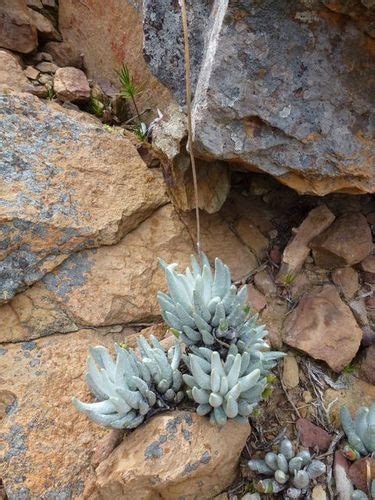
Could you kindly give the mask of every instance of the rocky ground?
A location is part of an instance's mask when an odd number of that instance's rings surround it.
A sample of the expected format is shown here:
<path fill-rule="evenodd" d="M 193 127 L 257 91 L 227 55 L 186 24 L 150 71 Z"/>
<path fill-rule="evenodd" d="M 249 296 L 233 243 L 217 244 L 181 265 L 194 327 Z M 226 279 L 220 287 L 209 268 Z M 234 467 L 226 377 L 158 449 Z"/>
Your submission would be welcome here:
<path fill-rule="evenodd" d="M 165 86 L 149 73 L 148 99 L 142 95 L 141 108 L 163 106 L 163 120 L 156 124 L 149 139 L 143 142 L 128 130 L 133 111 L 107 82 L 113 78 L 114 60 L 103 62 L 102 80 L 90 48 L 85 46 L 83 56 L 76 43 L 101 9 L 96 2 L 74 6 L 71 1 L 35 0 L 0 1 L 0 105 L 2 146 L 0 169 L 0 498 L 19 499 L 122 498 L 153 499 L 250 498 L 252 477 L 246 460 L 271 449 L 282 434 L 312 450 L 327 463 L 327 474 L 315 481 L 312 498 L 322 499 L 341 488 L 342 470 L 363 490 L 364 475 L 357 463 L 350 468 L 341 453 L 339 409 L 345 402 L 353 413 L 360 406 L 375 402 L 375 254 L 375 204 L 371 193 L 374 180 L 367 163 L 368 141 L 356 128 L 352 138 L 362 163 L 355 176 L 326 173 L 316 184 L 306 172 L 306 182 L 296 182 L 301 174 L 276 175 L 283 182 L 311 194 L 301 194 L 260 171 L 263 159 L 251 174 L 243 166 L 248 149 L 216 155 L 203 153 L 197 163 L 199 184 L 203 249 L 212 263 L 218 256 L 230 267 L 235 285 L 247 284 L 249 304 L 269 330 L 269 345 L 288 354 L 274 371 L 273 387 L 247 426 L 231 423 L 219 431 L 185 405 L 177 412 L 159 415 L 123 439 L 122 433 L 102 429 L 72 408 L 71 396 L 89 400 L 84 378 L 88 346 L 99 344 L 112 348 L 115 341 L 133 346 L 139 334 L 171 338 L 161 320 L 156 291 L 167 289 L 157 258 L 186 267 L 194 250 L 195 232 L 194 203 L 190 166 L 186 148 L 186 117 Z M 125 7 L 134 23 L 132 65 L 141 55 L 139 3 Z M 223 102 L 214 67 L 210 69 L 210 107 Z M 349 33 L 357 40 L 367 36 L 368 27 L 358 13 L 359 25 Z M 254 137 L 264 134 L 256 118 L 254 126 L 246 122 Z M 286 158 L 296 147 L 296 137 L 284 144 Z M 201 150 L 208 148 L 209 136 L 200 129 Z M 218 128 L 224 118 L 217 110 L 211 111 Z M 330 193 L 339 187 L 362 194 Z M 197 40 L 200 44 L 204 27 L 196 25 Z M 336 140 L 336 160 L 344 143 Z M 150 51 L 150 66 L 157 73 L 154 56 Z M 103 13 L 103 24 L 110 33 L 111 25 Z M 113 60 L 120 49 L 112 42 Z M 328 155 L 325 139 L 318 146 Z M 75 27 L 82 17 L 82 33 Z M 321 154 L 311 146 L 311 155 Z M 98 55 L 110 50 L 102 46 Z M 149 70 L 142 66 L 142 77 Z"/>

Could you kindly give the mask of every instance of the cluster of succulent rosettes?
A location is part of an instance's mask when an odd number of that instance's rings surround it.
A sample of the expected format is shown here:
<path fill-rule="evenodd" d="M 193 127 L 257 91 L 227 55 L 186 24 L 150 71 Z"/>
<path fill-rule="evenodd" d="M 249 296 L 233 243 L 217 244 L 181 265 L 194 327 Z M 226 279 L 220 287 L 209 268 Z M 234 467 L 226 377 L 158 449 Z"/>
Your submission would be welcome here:
<path fill-rule="evenodd" d="M 165 272 L 169 290 L 169 295 L 159 291 L 157 295 L 163 318 L 180 340 L 188 346 L 202 346 L 225 354 L 231 345 L 235 345 L 237 352 L 241 353 L 246 351 L 256 354 L 270 349 L 264 338 L 268 332 L 264 326 L 257 325 L 258 315 L 250 316 L 250 307 L 246 305 L 247 295 L 247 285 L 242 286 L 239 291 L 231 282 L 231 276 L 229 268 L 219 259 L 215 258 L 215 270 L 213 274 L 206 255 L 202 253 L 200 257 L 202 262 L 201 267 L 195 256 L 191 257 L 192 268 L 187 268 L 184 275 L 176 272 L 177 264 L 170 264 L 160 261 Z"/>
<path fill-rule="evenodd" d="M 324 463 L 319 460 L 313 460 L 308 450 L 302 450 L 297 453 L 294 452 L 293 445 L 289 439 L 283 439 L 280 444 L 278 454 L 270 452 L 265 455 L 264 459 L 255 459 L 248 462 L 249 469 L 259 474 L 266 476 L 266 479 L 259 480 L 255 483 L 255 487 L 258 492 L 266 494 L 278 493 L 285 490 L 285 496 L 289 498 L 305 498 L 310 488 L 310 481 L 317 478 L 326 472 L 326 467 Z"/>
<path fill-rule="evenodd" d="M 350 460 L 354 461 L 358 459 L 362 456 L 366 456 L 375 452 L 375 402 L 369 407 L 362 407 L 358 409 L 355 419 L 353 420 L 347 407 L 343 406 L 340 411 L 341 420 L 341 424 L 347 438 L 348 442 L 343 451 L 345 456 Z"/>
<path fill-rule="evenodd" d="M 234 419 L 238 421 L 245 422 L 260 400 L 267 383 L 267 377 L 261 377 L 261 368 L 253 367 L 248 352 L 234 355 L 228 354 L 225 363 L 220 357 L 219 353 L 203 347 L 195 347 L 194 352 L 183 357 L 190 373 L 183 375 L 183 380 L 189 388 L 187 392 L 188 397 L 198 404 L 196 411 L 198 415 L 209 415 L 211 422 L 220 426 L 225 425 L 228 419 Z"/>
<path fill-rule="evenodd" d="M 179 344 L 173 347 L 166 353 L 157 339 L 151 335 L 151 346 L 142 336 L 138 340 L 138 346 L 140 353 L 140 358 L 136 355 L 135 351 L 116 345 L 116 359 L 115 363 L 105 347 L 99 346 L 90 348 L 90 356 L 88 356 L 86 381 L 97 401 L 92 403 L 84 403 L 73 397 L 73 403 L 76 408 L 86 414 L 95 422 L 106 427 L 131 429 L 137 427 L 154 408 L 166 407 L 177 404 L 183 399 L 185 393 L 181 390 L 182 384 L 182 375 L 178 368 L 181 360 L 181 348 Z"/>

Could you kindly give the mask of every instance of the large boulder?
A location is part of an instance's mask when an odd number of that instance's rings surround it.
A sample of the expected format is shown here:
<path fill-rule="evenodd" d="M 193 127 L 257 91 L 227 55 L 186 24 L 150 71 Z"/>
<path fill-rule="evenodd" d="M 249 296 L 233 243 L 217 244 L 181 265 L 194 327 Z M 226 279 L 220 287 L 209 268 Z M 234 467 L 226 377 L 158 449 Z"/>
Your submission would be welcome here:
<path fill-rule="evenodd" d="M 304 352 L 316 359 L 325 361 L 333 371 L 339 372 L 352 361 L 358 350 L 362 337 L 362 333 L 350 309 L 340 298 L 335 286 L 331 285 L 326 285 L 319 290 L 303 297 L 297 306 L 289 316 L 284 329 L 284 342 L 291 346 Z"/>
<path fill-rule="evenodd" d="M 38 46 L 37 30 L 31 17 L 25 0 L 1 0 L 0 5 L 0 47 L 23 53 L 30 53 Z"/>
<path fill-rule="evenodd" d="M 200 498 L 210 498 L 218 494 L 231 484 L 237 476 L 239 458 L 250 431 L 250 425 L 233 421 L 229 422 L 222 428 L 212 425 L 206 417 L 200 417 L 193 413 L 177 411 L 157 416 L 125 438 L 109 457 L 99 465 L 92 480 L 88 482 L 83 497 L 92 500 L 109 500 L 113 498 L 123 499 L 152 500 L 159 498 L 170 500 L 181 498 L 188 500 Z"/>
<path fill-rule="evenodd" d="M 371 100 L 371 40 L 361 24 L 343 14 L 330 12 L 319 0 L 287 2 L 267 0 L 259 3 L 216 1 L 208 23 L 205 18 L 200 22 L 207 35 L 192 41 L 192 53 L 203 53 L 194 99 L 193 120 L 195 138 L 194 147 L 196 154 L 205 159 L 226 161 L 251 171 L 267 172 L 299 192 L 322 195 L 332 192 L 342 191 L 354 193 L 375 192 L 373 165 L 374 148 L 371 136 L 372 105 Z M 146 47 L 155 41 L 167 38 L 169 33 L 180 33 L 178 13 L 174 10 L 163 18 L 165 0 L 159 10 L 152 1 L 146 3 L 145 24 Z M 158 46 L 154 45 L 150 66 L 164 82 L 164 59 L 157 61 L 160 54 Z M 183 80 L 177 70 L 175 80 L 169 85 L 177 97 L 183 90 Z M 207 0 L 198 7 L 192 1 L 192 10 L 197 13 L 211 5 Z M 158 35 L 150 39 L 148 19 L 153 15 L 153 29 Z M 363 8 L 360 18 L 371 19 L 372 9 Z M 170 54 L 175 48 L 175 39 L 171 37 Z"/>
<path fill-rule="evenodd" d="M 168 262 L 177 262 L 182 270 L 188 264 L 190 255 L 194 250 L 190 236 L 171 204 L 161 208 L 115 245 L 79 252 L 73 255 L 55 270 L 44 277 L 42 281 L 15 297 L 10 304 L 0 308 L 0 341 L 12 341 L 30 339 L 52 334 L 76 331 L 80 325 L 95 326 L 115 325 L 149 321 L 159 316 L 160 311 L 156 298 L 157 291 L 166 288 L 164 274 L 158 263 L 158 258 L 162 258 Z"/>
<path fill-rule="evenodd" d="M 71 397 L 75 395 L 81 398 L 89 398 L 89 392 L 86 387 L 84 377 L 88 346 L 100 344 L 112 348 L 114 335 L 102 335 L 92 330 L 86 330 L 71 335 L 50 337 L 39 341 L 4 345 L 0 350 L 1 375 L 0 380 L 0 400 L 8 391 L 14 395 L 14 400 L 6 409 L 5 416 L 0 423 L 0 473 L 9 499 L 34 498 L 70 498 L 82 492 L 84 482 L 89 473 L 91 456 L 97 443 L 108 431 L 91 422 L 82 414 L 77 412 L 71 403 Z M 115 339 L 124 341 L 123 335 L 118 335 Z"/>
<path fill-rule="evenodd" d="M 0 349 L 0 477 L 3 481 L 9 500 L 32 498 L 37 499 L 61 499 L 79 498 L 83 491 L 84 484 L 92 469 L 91 461 L 95 450 L 104 437 L 109 435 L 109 431 L 93 423 L 84 414 L 77 412 L 71 403 L 72 395 L 84 400 L 92 398 L 84 380 L 88 350 L 90 346 L 103 345 L 113 352 L 114 342 L 125 342 L 131 347 L 135 347 L 138 336 L 135 331 L 112 333 L 92 329 L 80 331 L 70 335 L 58 335 L 30 342 L 3 344 Z M 152 332 L 160 338 L 158 331 L 154 328 L 143 332 L 147 338 Z"/>
<path fill-rule="evenodd" d="M 0 49 L 0 94 L 9 93 L 12 91 L 26 92 L 32 90 L 28 80 L 23 71 L 19 59 L 9 51 Z"/>
<path fill-rule="evenodd" d="M 111 0 L 110 4 L 104 4 L 102 0 L 90 0 L 90 2 L 78 2 L 74 0 L 60 0 L 58 25 L 63 38 L 66 55 L 77 52 L 81 54 L 88 77 L 95 80 L 108 93 L 117 93 L 120 87 L 117 72 L 123 63 L 127 64 L 135 81 L 140 85 L 144 84 L 144 93 L 137 99 L 141 112 L 146 108 L 162 109 L 171 102 L 172 97 L 168 89 L 152 75 L 144 60 L 143 55 L 142 0 L 127 1 L 121 0 Z M 70 65 L 73 61 L 65 61 L 65 65 Z M 100 19 L 100 30 L 96 27 Z"/>
<path fill-rule="evenodd" d="M 185 103 L 185 76 L 183 31 L 179 5 L 173 0 L 145 0 L 143 4 L 144 16 L 144 50 L 145 58 L 151 70 L 171 91 L 180 104 Z M 208 30 L 211 9 L 214 4 L 214 0 L 189 0 L 187 12 L 189 29 L 189 42 L 191 65 L 191 81 L 193 93 L 197 82 L 200 67 L 202 62 L 204 41 Z"/>
<path fill-rule="evenodd" d="M 157 173 L 148 169 L 130 142 L 122 136 L 105 131 L 99 122 L 81 113 L 65 110 L 59 106 L 45 103 L 30 95 L 2 95 L 0 106 L 2 146 L 0 154 L 0 303 L 8 301 L 17 293 L 39 280 L 71 254 L 83 249 L 114 244 L 146 218 L 158 207 L 167 202 L 163 181 Z"/>

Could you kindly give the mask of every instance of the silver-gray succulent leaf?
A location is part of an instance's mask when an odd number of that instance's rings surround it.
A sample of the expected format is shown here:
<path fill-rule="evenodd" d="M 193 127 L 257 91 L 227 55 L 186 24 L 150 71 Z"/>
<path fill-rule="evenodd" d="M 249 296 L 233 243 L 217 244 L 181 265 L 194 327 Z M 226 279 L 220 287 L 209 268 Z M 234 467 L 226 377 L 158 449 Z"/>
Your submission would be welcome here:
<path fill-rule="evenodd" d="M 191 353 L 184 358 L 190 373 L 183 375 L 183 379 L 189 388 L 188 394 L 198 405 L 196 410 L 199 415 L 209 415 L 212 422 L 222 426 L 230 419 L 234 419 L 245 422 L 260 400 L 267 383 L 266 378 L 261 378 L 261 372 L 259 368 L 253 369 L 249 362 L 250 358 L 249 353 L 237 354 L 236 356 L 229 354 L 225 362 L 220 357 L 219 353 L 205 348 L 197 348 L 201 355 Z"/>
<path fill-rule="evenodd" d="M 111 427 L 117 429 L 125 428 L 129 429 L 134 428 L 141 424 L 153 407 L 168 406 L 168 403 L 176 404 L 182 400 L 184 394 L 182 390 L 182 375 L 178 368 L 181 358 L 181 350 L 179 345 L 174 346 L 169 353 L 170 360 L 160 344 L 155 337 L 151 337 L 152 346 L 141 336 L 139 342 L 140 358 L 136 355 L 135 351 L 116 345 L 116 360 L 114 361 L 106 348 L 102 346 L 91 347 L 87 363 L 86 382 L 97 401 L 92 403 L 85 403 L 73 397 L 73 403 L 77 410 L 85 413 L 95 422 L 106 427 Z"/>
<path fill-rule="evenodd" d="M 351 459 L 356 459 L 358 455 L 366 456 L 375 452 L 375 402 L 369 407 L 362 407 L 358 409 L 355 419 L 353 420 L 347 407 L 342 405 L 340 412 L 341 420 L 341 424 L 347 438 L 349 446 L 345 448 L 345 455 Z"/>
<path fill-rule="evenodd" d="M 315 479 L 325 473 L 326 467 L 324 463 L 319 460 L 312 460 L 309 450 L 302 450 L 297 453 L 294 451 L 292 443 L 289 439 L 283 439 L 279 446 L 279 453 L 268 452 L 263 459 L 254 459 L 249 461 L 248 465 L 250 469 L 258 474 L 269 477 L 255 483 L 255 488 L 260 492 L 266 493 L 279 492 L 287 488 L 287 496 L 291 498 L 298 498 L 309 488 L 311 480 Z M 277 482 L 277 488 L 274 486 Z"/>
<path fill-rule="evenodd" d="M 201 253 L 202 265 L 198 264 L 197 257 L 191 256 L 191 268 L 186 269 L 185 274 L 181 274 L 176 271 L 177 264 L 166 264 L 162 260 L 161 264 L 165 272 L 169 290 L 169 295 L 162 292 L 158 292 L 158 299 L 164 320 L 173 329 L 180 340 L 188 346 L 200 346 L 226 353 L 229 348 L 235 349 L 232 354 L 248 352 L 263 361 L 263 371 L 270 370 L 284 353 L 269 353 L 269 346 L 264 339 L 268 333 L 264 325 L 258 325 L 258 315 L 250 315 L 250 307 L 246 305 L 247 297 L 247 289 L 246 285 L 238 290 L 231 282 L 230 269 L 219 259 L 215 259 L 215 269 L 213 274 L 206 254 Z"/>

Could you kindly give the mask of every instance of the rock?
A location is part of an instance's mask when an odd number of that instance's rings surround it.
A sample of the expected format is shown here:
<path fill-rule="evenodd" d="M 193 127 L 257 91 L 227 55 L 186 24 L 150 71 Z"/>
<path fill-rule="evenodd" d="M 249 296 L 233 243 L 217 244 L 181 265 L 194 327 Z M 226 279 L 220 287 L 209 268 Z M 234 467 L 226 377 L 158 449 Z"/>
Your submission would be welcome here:
<path fill-rule="evenodd" d="M 275 284 L 272 278 L 267 270 L 263 270 L 255 274 L 254 279 L 254 283 L 257 289 L 267 297 L 272 296 L 277 296 L 277 289 Z"/>
<path fill-rule="evenodd" d="M 324 396 L 324 404 L 327 409 L 329 404 L 331 421 L 336 428 L 340 428 L 340 409 L 343 405 L 347 406 L 353 417 L 360 406 L 370 406 L 375 400 L 375 386 L 359 379 L 352 377 L 352 378 L 347 389 L 338 390 L 330 389 L 326 389 Z"/>
<path fill-rule="evenodd" d="M 11 92 L 9 91 L 26 92 L 30 90 L 31 86 L 24 73 L 17 57 L 8 51 L 0 49 L 0 93 L 3 94 Z"/>
<path fill-rule="evenodd" d="M 250 431 L 249 425 L 230 421 L 223 427 L 212 426 L 207 418 L 183 411 L 175 411 L 157 416 L 130 434 L 96 470 L 94 477 L 85 487 L 84 498 L 96 499 L 113 498 L 136 498 L 142 500 L 152 500 L 159 497 L 168 500 L 179 498 L 191 499 L 211 497 L 219 493 L 229 486 L 237 476 L 239 458 Z"/>
<path fill-rule="evenodd" d="M 160 311 L 156 298 L 157 290 L 166 290 L 165 276 L 158 264 L 159 257 L 169 262 L 177 262 L 182 270 L 188 265 L 190 256 L 194 251 L 190 237 L 171 204 L 158 210 L 136 229 L 127 234 L 120 242 L 114 245 L 76 253 L 69 258 L 53 272 L 45 276 L 43 280 L 13 299 L 9 307 L 5 306 L 0 310 L 0 337 L 4 341 L 12 341 L 36 338 L 47 335 L 76 331 L 80 325 L 99 326 L 126 324 L 149 321 L 160 316 Z"/>
<path fill-rule="evenodd" d="M 113 451 L 121 442 L 123 439 L 125 430 L 121 429 L 112 429 L 98 442 L 93 456 L 91 462 L 94 468 L 98 467 L 99 464 L 109 457 L 109 456 Z"/>
<path fill-rule="evenodd" d="M 375 333 L 374 329 L 369 326 L 364 326 L 362 329 L 363 335 L 362 342 L 362 346 L 366 347 L 371 345 L 375 344 Z"/>
<path fill-rule="evenodd" d="M 92 422 L 84 415 L 76 411 L 71 403 L 73 394 L 86 401 L 91 397 L 84 381 L 87 354 L 89 346 L 101 344 L 112 349 L 115 341 L 125 341 L 134 346 L 123 334 L 103 334 L 91 329 L 65 335 L 57 335 L 36 341 L 6 345 L 0 357 L 1 361 L 0 393 L 11 391 L 16 397 L 16 401 L 0 424 L 0 476 L 3 480 L 9 498 L 50 498 L 74 498 L 82 493 L 83 485 L 91 469 L 91 458 L 97 445 L 108 431 Z"/>
<path fill-rule="evenodd" d="M 198 48 L 203 54 L 194 100 L 193 123 L 195 132 L 194 147 L 197 156 L 206 159 L 220 159 L 240 165 L 244 168 L 268 173 L 299 192 L 322 196 L 331 192 L 375 193 L 372 158 L 370 76 L 368 36 L 351 20 L 344 15 L 327 14 L 326 8 L 319 3 L 292 2 L 288 6 L 268 0 L 255 6 L 251 4 L 223 3 L 212 10 L 206 29 L 205 45 L 197 39 Z M 164 20 L 153 12 L 159 40 L 173 32 L 179 20 L 178 16 L 168 17 Z M 179 90 L 183 88 L 183 80 L 175 75 Z M 150 64 L 165 63 L 155 55 Z M 367 10 L 367 19 L 371 19 L 371 12 Z M 207 1 L 201 2 L 205 6 L 212 4 Z M 157 74 L 162 78 L 163 68 Z M 348 110 L 343 117 L 342 109 Z M 296 56 L 300 63 L 296 67 Z M 352 123 L 359 124 L 353 129 Z"/>
<path fill-rule="evenodd" d="M 309 403 L 311 403 L 313 399 L 312 395 L 310 391 L 304 391 L 302 395 L 303 397 L 304 402 L 308 404 Z"/>
<path fill-rule="evenodd" d="M 46 74 L 41 74 L 38 79 L 38 80 L 41 84 L 46 86 L 52 88 L 53 84 L 53 79 L 52 75 Z"/>
<path fill-rule="evenodd" d="M 52 55 L 45 51 L 43 51 L 42 52 L 38 52 L 33 56 L 33 60 L 36 62 L 43 62 L 41 61 L 53 62 L 53 59 Z M 44 50 L 45 50 L 46 44 L 44 47 Z M 56 43 L 54 42 L 49 42 L 52 43 Z"/>
<path fill-rule="evenodd" d="M 325 500 L 327 499 L 327 495 L 325 490 L 323 486 L 322 485 L 318 485 L 313 488 L 311 495 L 312 500 Z"/>
<path fill-rule="evenodd" d="M 254 311 L 254 312 L 258 312 L 262 310 L 267 306 L 267 302 L 263 294 L 258 291 L 253 285 L 248 285 L 248 301 L 251 307 Z"/>
<path fill-rule="evenodd" d="M 236 281 L 246 276 L 258 267 L 257 259 L 232 231 L 220 213 L 213 214 L 209 214 L 202 212 L 200 217 L 201 221 L 201 236 L 202 248 L 212 262 L 218 257 L 230 267 L 232 280 Z M 184 214 L 183 218 L 192 237 L 193 241 L 196 241 L 196 228 L 195 215 L 192 213 L 188 214 Z"/>
<path fill-rule="evenodd" d="M 144 4 L 144 45 L 145 57 L 154 75 L 170 89 L 180 104 L 185 104 L 185 71 L 183 58 L 176 58 L 176 53 L 183 54 L 184 50 L 183 40 L 180 35 L 182 31 L 182 25 L 180 13 L 175 7 L 173 0 L 162 0 L 156 3 L 151 0 L 146 0 Z M 199 70 L 203 56 L 203 43 L 208 30 L 210 10 L 213 4 L 212 0 L 192 0 L 187 8 L 189 31 L 189 40 L 191 63 L 191 80 L 193 94 L 197 82 Z"/>
<path fill-rule="evenodd" d="M 35 68 L 32 66 L 27 66 L 24 71 L 25 76 L 30 79 L 34 80 L 38 79 L 39 73 L 39 71 Z"/>
<path fill-rule="evenodd" d="M 261 312 L 260 321 L 265 324 L 269 333 L 268 338 L 270 344 L 273 349 L 281 350 L 283 344 L 282 339 L 282 334 L 283 324 L 286 317 L 288 313 L 288 307 L 287 302 L 278 298 L 267 298 L 267 307 Z"/>
<path fill-rule="evenodd" d="M 234 227 L 235 232 L 239 237 L 245 244 L 256 256 L 260 261 L 266 257 L 269 245 L 269 241 L 261 232 L 256 225 L 252 224 L 250 220 L 246 218 L 242 217 L 238 221 Z"/>
<path fill-rule="evenodd" d="M 360 326 L 366 326 L 369 324 L 365 303 L 363 298 L 360 299 L 349 301 L 349 305 L 357 321 Z"/>
<path fill-rule="evenodd" d="M 340 267 L 351 266 L 360 262 L 371 253 L 373 247 L 371 231 L 366 219 L 361 213 L 350 213 L 340 217 L 326 230 L 311 241 L 310 246 L 314 251 L 314 258 L 317 266 L 329 269 Z"/>
<path fill-rule="evenodd" d="M 175 205 L 182 211 L 189 211 L 195 208 L 195 201 L 193 179 L 189 154 L 186 150 L 187 134 L 187 119 L 184 110 L 173 103 L 167 110 L 162 120 L 156 124 L 152 132 L 153 146 L 167 157 L 166 164 L 164 170 L 170 194 Z M 227 167 L 219 162 L 215 164 L 197 160 L 196 166 L 199 195 L 199 208 L 210 213 L 215 213 L 221 208 L 226 199 L 230 189 L 230 178 Z"/>
<path fill-rule="evenodd" d="M 64 101 L 84 101 L 89 99 L 90 95 L 90 88 L 86 76 L 82 70 L 72 67 L 66 67 L 57 69 L 54 80 L 54 90 L 58 98 Z"/>
<path fill-rule="evenodd" d="M 37 31 L 29 15 L 29 12 L 25 0 L 2 0 L 0 6 L 0 47 L 23 53 L 30 53 L 36 48 L 38 43 L 37 36 Z"/>
<path fill-rule="evenodd" d="M 332 273 L 332 279 L 335 284 L 346 299 L 351 300 L 358 290 L 359 286 L 358 273 L 351 267 L 346 268 L 341 268 L 335 269 Z"/>
<path fill-rule="evenodd" d="M 295 235 L 287 245 L 283 252 L 281 268 L 277 279 L 282 282 L 286 276 L 290 275 L 293 276 L 299 272 L 311 250 L 308 246 L 312 239 L 328 228 L 335 219 L 335 215 L 330 211 L 326 205 L 323 204 L 311 210 L 308 215 L 296 231 Z"/>
<path fill-rule="evenodd" d="M 361 262 L 360 267 L 363 273 L 363 277 L 365 282 L 373 284 L 375 283 L 375 255 L 370 255 L 367 257 Z"/>
<path fill-rule="evenodd" d="M 44 41 L 52 40 L 56 41 L 61 40 L 61 36 L 54 26 L 51 20 L 42 14 L 32 9 L 28 9 L 28 13 L 31 19 L 37 30 L 39 39 L 43 42 Z"/>
<path fill-rule="evenodd" d="M 292 389 L 298 386 L 299 382 L 299 373 L 298 364 L 296 359 L 294 355 L 289 353 L 283 360 L 283 370 L 282 375 L 283 381 L 287 389 Z"/>
<path fill-rule="evenodd" d="M 39 9 L 39 10 L 43 9 L 43 5 L 41 1 L 42 0 L 26 0 L 26 2 L 27 6 L 35 9 Z"/>
<path fill-rule="evenodd" d="M 364 354 L 364 358 L 360 365 L 359 376 L 363 379 L 370 383 L 375 385 L 375 345 L 371 345 L 365 349 Z"/>
<path fill-rule="evenodd" d="M 90 0 L 90 3 L 73 0 L 59 0 L 58 22 L 59 30 L 62 35 L 65 44 L 69 45 L 75 53 L 83 55 L 85 72 L 88 78 L 94 80 L 99 83 L 108 95 L 118 93 L 120 88 L 117 72 L 125 61 L 133 77 L 138 85 L 146 83 L 144 91 L 137 99 L 138 106 L 142 110 L 147 108 L 164 110 L 172 100 L 171 92 L 153 76 L 147 65 L 143 56 L 143 27 L 142 2 L 135 0 L 123 2 L 116 0 L 112 7 L 122 15 L 113 15 L 113 9 L 103 9 L 103 0 Z M 97 23 L 100 18 L 100 29 L 92 29 Z M 76 66 L 67 62 L 63 65 Z M 58 64 L 58 57 L 54 59 Z M 173 15 L 173 9 L 169 14 Z"/>
<path fill-rule="evenodd" d="M 351 500 L 351 496 L 353 492 L 353 486 L 351 481 L 348 476 L 349 470 L 349 463 L 341 452 L 342 451 L 335 451 L 334 465 L 333 469 L 336 487 L 337 492 L 340 500 Z"/>
<path fill-rule="evenodd" d="M 0 96 L 0 112 L 2 123 L 2 164 L 0 190 L 0 302 L 7 302 L 18 292 L 40 279 L 71 254 L 83 249 L 114 244 L 146 218 L 158 207 L 167 202 L 162 181 L 157 173 L 147 169 L 134 148 L 125 137 L 110 133 L 97 126 L 97 120 L 81 113 L 64 110 L 58 105 L 42 101 L 30 95 Z M 85 268 L 75 269 L 81 275 L 86 273 Z"/>
<path fill-rule="evenodd" d="M 368 485 L 371 480 L 375 480 L 375 458 L 370 457 L 366 457 L 358 460 L 351 464 L 348 472 L 348 476 L 356 488 L 368 493 Z"/>
<path fill-rule="evenodd" d="M 16 397 L 14 393 L 8 390 L 0 389 L 0 423 L 3 418 L 4 418 L 15 409 L 14 408 L 13 406 L 16 400 Z"/>
<path fill-rule="evenodd" d="M 46 61 L 42 61 L 36 65 L 36 69 L 40 71 L 42 73 L 46 73 L 53 74 L 57 71 L 58 67 L 57 65 L 51 62 Z"/>
<path fill-rule="evenodd" d="M 318 451 L 323 452 L 327 451 L 330 445 L 332 440 L 332 436 L 325 430 L 317 426 L 307 419 L 303 418 L 297 419 L 296 425 L 299 435 L 301 443 L 304 447 L 311 448 Z"/>
<path fill-rule="evenodd" d="M 55 9 L 57 7 L 56 2 L 56 0 L 42 0 L 43 6 L 47 8 L 50 8 Z"/>
<path fill-rule="evenodd" d="M 333 285 L 326 285 L 314 293 L 303 297 L 294 311 L 290 314 L 285 327 L 283 338 L 285 343 L 306 353 L 316 359 L 325 361 L 333 371 L 339 372 L 352 361 L 358 350 L 362 337 L 362 333 L 355 320 L 349 308 L 342 302 L 336 289 Z"/>
<path fill-rule="evenodd" d="M 58 66 L 63 67 L 76 67 L 82 70 L 83 64 L 83 55 L 79 48 L 76 48 L 66 42 L 56 42 L 52 41 L 45 44 L 43 49 L 51 56 Z"/>

